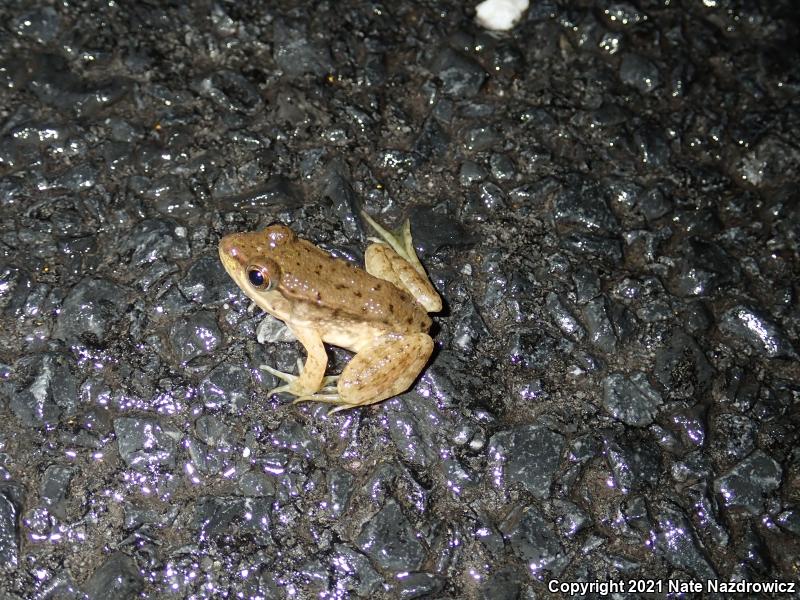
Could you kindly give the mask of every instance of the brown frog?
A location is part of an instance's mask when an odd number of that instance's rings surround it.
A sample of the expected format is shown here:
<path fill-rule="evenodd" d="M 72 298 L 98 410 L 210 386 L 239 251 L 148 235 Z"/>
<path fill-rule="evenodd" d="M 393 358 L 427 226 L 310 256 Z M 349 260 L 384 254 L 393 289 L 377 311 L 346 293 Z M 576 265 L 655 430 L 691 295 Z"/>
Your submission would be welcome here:
<path fill-rule="evenodd" d="M 331 256 L 308 241 L 299 238 L 285 225 L 273 225 L 262 231 L 227 235 L 220 241 L 219 254 L 226 271 L 249 298 L 265 311 L 283 321 L 305 348 L 309 356 L 297 377 L 265 365 L 260 367 L 286 382 L 269 393 L 288 392 L 298 397 L 294 402 L 317 401 L 337 405 L 331 412 L 376 403 L 407 390 L 425 366 L 433 350 L 433 341 L 428 334 L 432 322 L 427 313 L 440 311 L 443 303 L 429 280 L 414 250 L 408 220 L 397 234 L 388 232 L 363 212 L 363 217 L 379 235 L 365 252 L 365 270 Z M 328 358 L 322 342 L 348 349 L 355 354 L 339 376 L 325 376 Z"/>

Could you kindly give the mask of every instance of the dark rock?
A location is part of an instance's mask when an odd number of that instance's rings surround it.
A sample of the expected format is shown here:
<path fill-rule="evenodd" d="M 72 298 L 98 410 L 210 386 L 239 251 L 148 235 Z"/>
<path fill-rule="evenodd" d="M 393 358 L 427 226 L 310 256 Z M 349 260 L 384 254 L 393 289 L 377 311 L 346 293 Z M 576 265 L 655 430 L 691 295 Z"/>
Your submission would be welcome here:
<path fill-rule="evenodd" d="M 304 27 L 297 27 L 283 20 L 279 19 L 274 22 L 273 33 L 273 58 L 278 66 L 290 76 L 296 77 L 308 74 L 320 76 L 333 72 L 334 68 L 329 48 L 322 39 L 316 39 L 308 34 Z"/>
<path fill-rule="evenodd" d="M 420 162 L 425 162 L 433 160 L 440 160 L 445 156 L 450 146 L 451 140 L 449 135 L 445 129 L 434 119 L 428 119 L 425 122 L 419 135 L 414 143 L 413 150 Z"/>
<path fill-rule="evenodd" d="M 550 336 L 544 333 L 538 333 L 519 330 L 510 332 L 507 339 L 506 354 L 511 363 L 526 369 L 543 369 L 556 358 L 556 341 Z"/>
<path fill-rule="evenodd" d="M 68 493 L 68 489 L 71 481 L 78 471 L 76 467 L 69 467 L 58 465 L 51 465 L 46 469 L 40 485 L 39 495 L 41 500 L 51 513 L 62 518 L 64 517 L 63 503 L 67 497 Z"/>
<path fill-rule="evenodd" d="M 230 280 L 217 256 L 208 256 L 195 261 L 188 269 L 185 276 L 178 284 L 179 289 L 188 299 L 201 304 L 213 304 L 220 303 L 230 298 L 235 294 L 236 286 Z"/>
<path fill-rule="evenodd" d="M 338 543 L 334 549 L 333 565 L 336 573 L 343 577 L 343 583 L 347 589 L 351 590 L 360 597 L 372 597 L 378 592 L 383 580 L 370 563 L 367 557 L 344 545 Z"/>
<path fill-rule="evenodd" d="M 145 582 L 134 560 L 129 556 L 121 552 L 115 552 L 94 572 L 87 582 L 85 588 L 88 597 L 92 600 L 99 600 L 110 597 L 120 598 L 121 599 L 138 597 L 144 587 Z"/>
<path fill-rule="evenodd" d="M 520 427 L 498 433 L 491 437 L 488 451 L 492 464 L 493 482 L 498 488 L 505 489 L 514 484 L 519 484 L 530 493 L 542 499 L 550 496 L 550 487 L 559 465 L 565 442 L 563 436 L 544 427 L 532 425 Z"/>
<path fill-rule="evenodd" d="M 753 373 L 738 367 L 732 367 L 725 375 L 725 380 L 723 384 L 720 398 L 721 402 L 732 406 L 736 410 L 743 412 L 750 410 L 758 398 L 760 385 Z"/>
<path fill-rule="evenodd" d="M 549 292 L 546 298 L 546 306 L 554 323 L 564 334 L 580 341 L 585 336 L 586 332 L 577 320 L 565 306 L 558 296 L 555 293 Z"/>
<path fill-rule="evenodd" d="M 169 339 L 172 347 L 172 351 L 180 363 L 184 365 L 193 359 L 202 356 L 211 354 L 222 343 L 222 335 L 217 324 L 214 313 L 209 311 L 200 311 L 193 314 L 184 320 L 177 320 L 171 327 L 169 333 Z"/>
<path fill-rule="evenodd" d="M 117 439 L 120 456 L 130 467 L 140 471 L 144 471 L 153 468 L 163 468 L 170 470 L 175 467 L 176 459 L 176 446 L 175 441 L 169 434 L 165 433 L 159 424 L 155 421 L 148 419 L 122 417 L 114 420 L 114 429 Z"/>
<path fill-rule="evenodd" d="M 227 70 L 221 70 L 202 80 L 198 86 L 198 90 L 212 99 L 220 108 L 232 112 L 242 112 L 251 114 L 264 108 L 258 90 L 241 74 Z"/>
<path fill-rule="evenodd" d="M 16 417 L 25 425 L 31 427 L 50 427 L 55 424 L 64 412 L 72 416 L 76 410 L 77 398 L 77 381 L 68 359 L 58 354 L 34 355 L 21 360 L 16 366 L 21 379 L 25 381 L 23 388 L 12 395 L 10 406 Z"/>
<path fill-rule="evenodd" d="M 563 538 L 572 539 L 581 531 L 591 523 L 590 517 L 579 507 L 574 503 L 564 500 L 554 500 L 551 504 L 551 509 L 555 516 L 555 520 L 556 528 Z"/>
<path fill-rule="evenodd" d="M 438 77 L 442 84 L 442 91 L 447 95 L 464 98 L 472 97 L 478 94 L 486 78 L 486 74 L 480 65 L 471 59 L 449 48 L 444 48 L 436 58 L 433 65 L 433 71 Z"/>
<path fill-rule="evenodd" d="M 684 399 L 694 397 L 708 388 L 713 373 L 713 369 L 702 350 L 693 338 L 681 330 L 676 330 L 670 337 L 666 346 L 661 348 L 656 354 L 654 373 L 657 380 L 668 390 L 669 396 Z"/>
<path fill-rule="evenodd" d="M 560 238 L 562 247 L 580 255 L 587 255 L 609 263 L 616 264 L 622 260 L 622 250 L 620 241 L 613 238 L 605 237 L 574 232 Z"/>
<path fill-rule="evenodd" d="M 357 224 L 360 220 L 357 216 L 359 208 L 359 203 L 357 195 L 353 189 L 348 167 L 341 161 L 337 159 L 330 162 L 326 167 L 323 178 L 323 196 L 332 202 L 334 210 L 347 233 L 354 238 L 357 234 Z M 374 233 L 370 229 L 370 234 Z"/>
<path fill-rule="evenodd" d="M 628 494 L 634 491 L 642 490 L 648 487 L 655 488 L 658 484 L 663 471 L 659 456 L 654 448 L 644 445 L 621 445 L 607 435 L 604 440 L 604 448 L 607 461 L 614 477 L 615 486 L 624 494 Z"/>
<path fill-rule="evenodd" d="M 779 464 L 763 451 L 757 449 L 752 454 L 714 481 L 714 489 L 716 493 L 720 494 L 724 505 L 729 508 L 741 508 L 754 515 L 762 514 L 765 498 L 780 486 L 783 472 Z"/>
<path fill-rule="evenodd" d="M 275 497 L 276 489 L 275 477 L 262 473 L 254 471 L 249 471 L 241 476 L 237 482 L 238 488 L 244 496 L 253 497 Z"/>
<path fill-rule="evenodd" d="M 603 297 L 597 297 L 586 302 L 582 308 L 583 323 L 585 324 L 589 339 L 593 346 L 605 354 L 612 354 L 616 352 L 618 341 L 613 325 L 609 317 L 607 307 L 607 300 Z"/>
<path fill-rule="evenodd" d="M 634 132 L 633 141 L 639 152 L 639 158 L 642 164 L 651 169 L 655 169 L 667 166 L 671 154 L 669 142 L 665 133 L 652 126 L 647 125 L 639 128 Z"/>
<path fill-rule="evenodd" d="M 289 211 L 302 207 L 303 200 L 295 186 L 284 177 L 276 175 L 272 177 L 267 181 L 245 189 L 237 188 L 233 190 L 214 190 L 220 204 L 227 209 L 235 211 L 241 210 L 274 213 L 274 211 Z"/>
<path fill-rule="evenodd" d="M 256 546 L 267 546 L 274 543 L 271 532 L 272 528 L 270 514 L 271 499 L 267 497 L 244 498 L 219 496 L 221 497 L 202 497 L 197 500 L 194 523 L 197 533 L 198 541 L 203 542 L 231 538 L 251 539 Z"/>
<path fill-rule="evenodd" d="M 558 539 L 542 516 L 531 506 L 522 507 L 517 505 L 498 527 L 508 541 L 513 552 L 528 565 L 532 576 L 542 576 L 546 573 L 552 576 L 558 576 L 568 563 L 568 559 Z"/>
<path fill-rule="evenodd" d="M 200 397 L 208 408 L 214 409 L 227 406 L 231 410 L 236 411 L 243 410 L 250 400 L 249 385 L 251 379 L 249 371 L 243 367 L 233 364 L 221 364 L 213 369 L 200 384 Z"/>
<path fill-rule="evenodd" d="M 469 353 L 473 351 L 475 347 L 475 343 L 482 338 L 488 336 L 489 332 L 484 322 L 473 303 L 468 303 L 464 308 L 463 312 L 459 318 L 453 333 L 453 342 L 459 349 L 465 353 Z"/>
<path fill-rule="evenodd" d="M 394 588 L 394 592 L 397 598 L 404 600 L 409 600 L 427 596 L 438 593 L 444 588 L 445 580 L 441 577 L 428 573 L 418 572 L 398 575 Z"/>
<path fill-rule="evenodd" d="M 190 439 L 184 443 L 185 447 L 196 471 L 205 475 L 217 475 L 223 467 L 223 459 L 222 454 L 209 446 L 209 445 L 195 439 Z M 194 471 L 191 475 L 195 482 L 199 482 L 199 478 L 196 478 Z"/>
<path fill-rule="evenodd" d="M 0 561 L 13 569 L 19 565 L 20 524 L 20 513 L 23 507 L 24 497 L 24 490 L 22 486 L 9 481 L 0 483 Z"/>
<path fill-rule="evenodd" d="M 341 516 L 346 512 L 351 495 L 353 491 L 353 476 L 346 471 L 338 469 L 333 469 L 328 471 L 326 475 L 328 492 L 330 501 L 328 507 L 331 515 L 335 518 Z"/>
<path fill-rule="evenodd" d="M 490 149 L 496 144 L 502 141 L 502 136 L 498 130 L 491 126 L 480 126 L 465 131 L 463 143 L 465 148 L 468 152 L 475 153 L 482 152 Z"/>
<path fill-rule="evenodd" d="M 599 189 L 586 185 L 573 178 L 566 182 L 563 188 L 558 192 L 553 201 L 553 217 L 557 226 L 562 227 L 576 227 L 589 233 L 617 233 L 619 228 L 616 218 L 609 209 Z"/>
<path fill-rule="evenodd" d="M 422 545 L 417 539 L 411 525 L 395 500 L 389 500 L 375 516 L 364 524 L 356 542 L 360 550 L 382 569 L 398 572 L 419 570 L 425 558 L 426 553 Z"/>
<path fill-rule="evenodd" d="M 491 173 L 495 180 L 501 182 L 512 180 L 516 174 L 516 168 L 513 161 L 506 154 L 494 153 L 490 158 L 490 165 Z"/>
<path fill-rule="evenodd" d="M 388 431 L 394 445 L 405 462 L 425 468 L 429 467 L 432 456 L 431 437 L 422 424 L 410 414 L 405 411 L 392 411 L 388 419 Z"/>
<path fill-rule="evenodd" d="M 673 286 L 676 293 L 682 297 L 711 295 L 727 284 L 736 283 L 740 276 L 738 266 L 730 255 L 717 245 L 693 237 L 683 248 L 682 256 L 673 275 Z"/>
<path fill-rule="evenodd" d="M 25 13 L 14 19 L 10 24 L 10 29 L 20 36 L 31 38 L 36 42 L 43 45 L 51 42 L 57 37 L 60 26 L 60 18 L 58 13 L 50 6 L 46 6 Z"/>
<path fill-rule="evenodd" d="M 459 172 L 459 181 L 463 187 L 467 187 L 477 182 L 483 181 L 488 175 L 487 171 L 479 164 L 470 160 L 465 160 L 461 165 Z"/>
<path fill-rule="evenodd" d="M 712 579 L 716 577 L 716 572 L 713 566 L 700 548 L 692 527 L 682 510 L 675 505 L 663 503 L 653 510 L 657 527 L 652 534 L 651 542 L 654 548 L 668 563 L 677 568 L 685 570 L 698 579 Z"/>
<path fill-rule="evenodd" d="M 491 573 L 486 582 L 481 588 L 479 596 L 481 600 L 517 600 L 520 596 L 520 591 L 522 587 L 527 580 L 527 576 L 516 572 L 510 567 L 505 567 Z"/>
<path fill-rule="evenodd" d="M 642 56 L 634 53 L 625 53 L 622 57 L 619 68 L 619 75 L 622 82 L 637 89 L 641 94 L 648 94 L 660 86 L 661 82 L 659 68 L 653 62 Z"/>
<path fill-rule="evenodd" d="M 576 289 L 576 297 L 578 303 L 583 304 L 596 297 L 601 293 L 601 285 L 600 280 L 596 272 L 587 265 L 581 264 L 575 270 L 572 276 Z"/>
<path fill-rule="evenodd" d="M 71 291 L 65 300 L 56 322 L 53 336 L 69 343 L 103 343 L 118 322 L 124 311 L 128 290 L 124 287 L 106 280 L 87 278 L 78 283 Z"/>
<path fill-rule="evenodd" d="M 189 254 L 189 248 L 185 230 L 179 228 L 174 221 L 154 220 L 143 220 L 135 226 L 128 237 L 122 240 L 121 248 L 123 252 L 129 253 L 131 265 L 139 267 L 160 260 L 178 260 L 188 258 Z"/>
<path fill-rule="evenodd" d="M 429 207 L 420 206 L 413 209 L 410 216 L 411 228 L 415 246 L 422 258 L 431 256 L 445 248 L 462 248 L 474 245 L 475 239 L 454 216 L 439 213 Z"/>
<path fill-rule="evenodd" d="M 796 536 L 800 537 L 800 512 L 796 509 L 784 511 L 778 515 L 775 521 L 780 527 Z"/>
<path fill-rule="evenodd" d="M 719 320 L 719 327 L 722 332 L 749 345 L 760 355 L 770 358 L 797 358 L 797 353 L 783 331 L 760 311 L 750 306 L 739 304 L 729 309 L 722 314 Z"/>
<path fill-rule="evenodd" d="M 220 419 L 213 415 L 201 415 L 195 422 L 194 427 L 195 435 L 204 443 L 212 447 L 218 447 L 227 449 L 231 447 L 230 430 Z"/>
<path fill-rule="evenodd" d="M 636 372 L 628 378 L 619 373 L 610 374 L 604 381 L 604 388 L 603 405 L 613 417 L 629 425 L 643 427 L 652 423 L 662 402 L 660 394 L 652 388 L 644 373 Z"/>
<path fill-rule="evenodd" d="M 663 191 L 660 188 L 656 187 L 649 190 L 639 198 L 638 205 L 639 209 L 643 216 L 649 221 L 654 221 L 668 214 L 673 209 L 673 203 L 670 197 Z"/>

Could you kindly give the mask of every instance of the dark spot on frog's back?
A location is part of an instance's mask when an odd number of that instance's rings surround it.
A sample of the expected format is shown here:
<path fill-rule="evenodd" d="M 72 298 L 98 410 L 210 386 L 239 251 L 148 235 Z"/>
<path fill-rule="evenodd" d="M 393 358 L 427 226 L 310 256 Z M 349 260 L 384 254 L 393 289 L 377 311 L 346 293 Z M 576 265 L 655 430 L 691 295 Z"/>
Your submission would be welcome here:
<path fill-rule="evenodd" d="M 363 293 L 357 290 L 353 292 L 354 296 L 359 298 L 362 297 Z"/>

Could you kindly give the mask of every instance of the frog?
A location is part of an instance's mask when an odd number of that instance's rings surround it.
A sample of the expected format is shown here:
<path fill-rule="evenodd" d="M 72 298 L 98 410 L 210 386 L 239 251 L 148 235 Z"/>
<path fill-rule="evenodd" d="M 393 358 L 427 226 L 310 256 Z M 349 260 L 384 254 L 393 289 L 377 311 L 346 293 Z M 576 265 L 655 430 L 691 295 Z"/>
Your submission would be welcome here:
<path fill-rule="evenodd" d="M 377 403 L 405 392 L 412 386 L 428 362 L 434 350 L 434 342 L 430 334 L 432 322 L 429 314 L 442 311 L 442 299 L 431 282 L 415 250 L 408 220 L 396 231 L 388 231 L 363 211 L 361 217 L 376 232 L 365 252 L 363 269 L 348 261 L 334 257 L 311 242 L 299 237 L 286 224 L 273 224 L 262 230 L 224 235 L 219 244 L 219 257 L 228 275 L 255 305 L 283 322 L 305 349 L 307 356 L 304 364 L 298 359 L 298 374 L 287 373 L 267 365 L 259 367 L 276 377 L 282 384 L 269 391 L 269 395 L 286 392 L 295 397 L 294 403 L 313 401 L 332 405 L 331 413 Z M 339 375 L 326 375 L 328 357 L 324 343 L 346 349 L 354 354 Z"/>

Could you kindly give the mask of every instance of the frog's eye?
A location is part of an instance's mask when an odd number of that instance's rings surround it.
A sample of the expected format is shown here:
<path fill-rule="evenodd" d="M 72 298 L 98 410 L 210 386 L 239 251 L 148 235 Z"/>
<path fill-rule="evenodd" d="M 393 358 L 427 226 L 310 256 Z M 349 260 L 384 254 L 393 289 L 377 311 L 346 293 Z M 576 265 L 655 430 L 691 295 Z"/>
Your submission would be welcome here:
<path fill-rule="evenodd" d="M 248 271 L 248 279 L 253 286 L 259 288 L 264 287 L 266 282 L 263 274 L 260 270 L 252 269 Z"/>
<path fill-rule="evenodd" d="M 252 286 L 260 290 L 270 291 L 276 287 L 278 282 L 278 278 L 277 265 L 271 264 L 264 264 L 260 265 L 252 265 L 247 268 L 247 279 Z"/>

